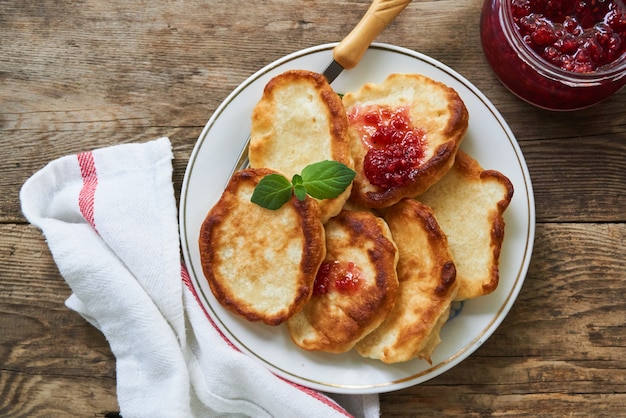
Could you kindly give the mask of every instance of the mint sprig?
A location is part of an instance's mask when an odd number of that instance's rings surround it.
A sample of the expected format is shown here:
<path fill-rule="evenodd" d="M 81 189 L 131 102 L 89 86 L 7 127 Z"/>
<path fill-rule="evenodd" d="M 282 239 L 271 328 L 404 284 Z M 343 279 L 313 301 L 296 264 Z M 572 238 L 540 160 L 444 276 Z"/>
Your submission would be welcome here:
<path fill-rule="evenodd" d="M 341 163 L 331 160 L 326 160 L 308 165 L 303 169 L 301 174 L 295 174 L 290 181 L 281 174 L 270 174 L 261 179 L 254 191 L 250 201 L 270 210 L 277 210 L 291 199 L 292 194 L 301 201 L 306 199 L 307 194 L 317 199 L 330 199 L 339 196 L 353 180 L 356 174 L 354 170 Z"/>

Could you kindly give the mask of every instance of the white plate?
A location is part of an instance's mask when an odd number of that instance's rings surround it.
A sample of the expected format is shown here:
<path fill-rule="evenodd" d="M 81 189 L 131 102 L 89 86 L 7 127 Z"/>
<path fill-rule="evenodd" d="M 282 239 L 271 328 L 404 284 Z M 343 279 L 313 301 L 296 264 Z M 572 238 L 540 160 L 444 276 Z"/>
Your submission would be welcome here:
<path fill-rule="evenodd" d="M 226 311 L 215 299 L 202 272 L 197 241 L 201 225 L 208 211 L 217 202 L 237 163 L 249 135 L 251 111 L 261 96 L 264 86 L 272 77 L 289 69 L 305 69 L 322 72 L 331 59 L 333 44 L 321 45 L 291 54 L 267 66 L 252 76 L 231 93 L 214 113 L 203 130 L 190 157 L 181 192 L 180 211 L 180 229 L 183 255 L 192 280 L 205 307 L 223 333 L 239 348 L 278 375 L 307 387 L 334 393 L 380 393 L 400 389 L 426 381 L 455 366 L 479 348 L 501 323 L 515 301 L 525 278 L 532 252 L 535 227 L 535 208 L 531 181 L 524 158 L 512 133 L 500 114 L 481 92 L 459 74 L 433 59 L 413 51 L 375 42 L 355 69 L 343 72 L 333 83 L 334 89 L 340 93 L 356 89 L 366 82 L 381 82 L 390 73 L 420 73 L 453 87 L 461 96 L 469 110 L 471 123 L 461 147 L 480 162 L 484 168 L 499 170 L 511 180 L 515 190 L 513 199 L 505 214 L 506 228 L 500 263 L 500 282 L 496 291 L 487 296 L 465 302 L 456 316 L 447 323 L 441 333 L 442 343 L 435 349 L 431 365 L 421 359 L 394 365 L 386 365 L 378 361 L 365 359 L 354 352 L 339 354 L 307 352 L 296 347 L 291 341 L 285 325 L 274 327 L 248 322 Z"/>

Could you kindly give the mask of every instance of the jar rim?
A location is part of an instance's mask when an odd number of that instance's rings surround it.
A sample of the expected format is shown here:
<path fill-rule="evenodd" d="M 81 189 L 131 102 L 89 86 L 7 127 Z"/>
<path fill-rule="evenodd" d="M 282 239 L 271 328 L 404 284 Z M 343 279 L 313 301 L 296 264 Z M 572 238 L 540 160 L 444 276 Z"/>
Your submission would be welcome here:
<path fill-rule="evenodd" d="M 568 84 L 573 85 L 587 84 L 592 85 L 610 80 L 618 80 L 626 76 L 626 51 L 614 61 L 601 67 L 596 71 L 589 73 L 581 73 L 565 70 L 547 61 L 536 52 L 529 47 L 523 40 L 513 21 L 512 12 L 512 1 L 508 0 L 501 0 L 499 11 L 500 19 L 503 24 L 504 34 L 507 39 L 523 61 L 545 76 L 550 78 Z"/>

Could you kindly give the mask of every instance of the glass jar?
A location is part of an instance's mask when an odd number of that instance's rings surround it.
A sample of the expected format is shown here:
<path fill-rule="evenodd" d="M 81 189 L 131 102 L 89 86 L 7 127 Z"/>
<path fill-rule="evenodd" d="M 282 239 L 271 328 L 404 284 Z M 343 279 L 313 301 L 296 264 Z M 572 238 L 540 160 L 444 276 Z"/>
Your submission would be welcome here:
<path fill-rule="evenodd" d="M 512 3 L 521 4 L 524 0 L 485 0 L 481 17 L 481 39 L 484 53 L 491 67 L 504 86 L 521 99 L 541 108 L 561 111 L 581 109 L 600 102 L 622 88 L 626 83 L 626 34 L 622 39 L 621 54 L 611 62 L 605 64 L 590 72 L 577 72 L 564 69 L 550 62 L 533 49 L 527 33 L 525 38 L 514 20 Z M 616 0 L 618 11 L 625 13 L 621 0 Z M 597 3 L 593 0 L 589 0 L 590 3 Z M 625 19 L 626 15 L 619 15 Z M 623 19 L 617 23 L 624 23 Z"/>

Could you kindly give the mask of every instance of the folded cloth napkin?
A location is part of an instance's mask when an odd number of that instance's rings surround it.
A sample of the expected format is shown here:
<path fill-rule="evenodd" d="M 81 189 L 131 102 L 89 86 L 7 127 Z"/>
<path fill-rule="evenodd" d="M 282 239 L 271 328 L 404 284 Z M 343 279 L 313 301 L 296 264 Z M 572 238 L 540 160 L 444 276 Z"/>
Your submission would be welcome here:
<path fill-rule="evenodd" d="M 120 413 L 124 418 L 141 417 L 198 417 L 231 416 L 274 417 L 379 417 L 378 395 L 330 395 L 311 390 L 278 377 L 257 362 L 235 348 L 215 326 L 200 303 L 193 285 L 181 264 L 176 205 L 172 181 L 172 152 L 169 138 L 161 138 L 147 143 L 119 145 L 61 158 L 50 163 L 25 182 L 20 194 L 23 213 L 30 222 L 42 230 L 60 272 L 73 292 L 65 304 L 79 313 L 105 335 L 116 358 L 117 390 Z"/>

